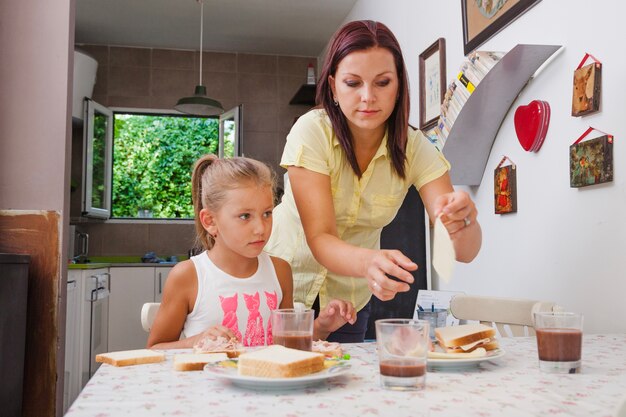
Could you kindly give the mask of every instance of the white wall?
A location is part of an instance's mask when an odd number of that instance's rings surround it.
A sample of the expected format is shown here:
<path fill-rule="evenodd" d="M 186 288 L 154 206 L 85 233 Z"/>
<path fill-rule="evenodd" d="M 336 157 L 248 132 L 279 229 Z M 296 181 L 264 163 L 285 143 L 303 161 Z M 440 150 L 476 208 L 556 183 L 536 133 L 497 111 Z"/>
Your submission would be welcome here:
<path fill-rule="evenodd" d="M 69 169 L 71 113 L 71 84 L 73 69 L 74 20 L 75 0 L 32 0 L 10 1 L 1 0 L 0 6 L 0 210 L 38 210 L 55 211 L 60 214 L 62 231 L 57 247 L 48 248 L 51 256 L 58 256 L 60 268 L 56 277 L 48 277 L 57 280 L 59 302 L 55 311 L 49 311 L 57 318 L 59 342 L 55 358 L 46 358 L 56 364 L 57 376 L 49 382 L 56 384 L 56 415 L 62 415 L 66 280 L 57 278 L 66 276 L 67 264 L 61 260 L 67 259 L 66 243 L 69 220 Z M 38 398 L 28 398 L 32 405 L 51 404 L 51 399 L 45 396 L 50 392 L 46 387 Z M 40 326 L 39 317 L 29 315 L 29 325 Z M 40 370 L 43 375 L 50 372 L 45 361 Z M 33 391 L 25 390 L 26 397 Z"/>
<path fill-rule="evenodd" d="M 508 51 L 518 43 L 557 44 L 566 47 L 541 74 L 526 86 L 504 120 L 496 139 L 480 187 L 465 188 L 476 202 L 483 231 L 483 248 L 472 264 L 458 264 L 455 275 L 449 284 L 434 282 L 434 289 L 457 290 L 476 294 L 551 300 L 585 315 L 585 326 L 587 332 L 626 332 L 626 274 L 624 266 L 626 262 L 626 180 L 623 172 L 626 165 L 626 110 L 623 71 L 626 65 L 623 43 L 626 31 L 622 17 L 626 12 L 626 4 L 615 0 L 592 3 L 581 0 L 571 0 L 566 3 L 546 0 L 541 2 L 478 49 Z M 385 3 L 375 0 L 359 0 L 346 20 L 371 19 L 382 21 L 394 31 L 402 46 L 410 76 L 412 99 L 411 123 L 418 125 L 418 55 L 439 37 L 445 37 L 447 48 L 447 79 L 451 80 L 463 60 L 461 13 L 459 1 L 434 2 L 394 0 Z M 590 125 L 614 135 L 614 182 L 578 189 L 569 188 L 569 147 Z M 601 112 L 580 118 L 570 116 L 573 73 L 586 51 L 603 62 Z M 552 111 L 549 132 L 539 153 L 526 153 L 519 144 L 514 130 L 513 115 L 517 107 L 536 99 L 548 101 Z M 501 216 L 494 214 L 493 189 L 493 171 L 504 154 L 517 163 L 518 213 Z"/>

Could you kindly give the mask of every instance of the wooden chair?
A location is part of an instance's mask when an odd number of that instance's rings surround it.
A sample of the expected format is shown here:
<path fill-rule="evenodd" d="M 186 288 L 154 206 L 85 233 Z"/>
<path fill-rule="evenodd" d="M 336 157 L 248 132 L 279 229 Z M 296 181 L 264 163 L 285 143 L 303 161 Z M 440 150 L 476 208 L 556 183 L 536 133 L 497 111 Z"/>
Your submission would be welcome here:
<path fill-rule="evenodd" d="M 452 298 L 450 305 L 450 313 L 459 320 L 469 320 L 478 321 L 489 326 L 496 327 L 501 337 L 535 335 L 534 324 L 534 312 L 562 311 L 561 307 L 552 302 L 545 302 L 533 300 L 469 295 L 460 294 Z M 507 327 L 510 333 L 506 331 Z"/>
<path fill-rule="evenodd" d="M 149 333 L 156 316 L 158 310 L 160 306 L 160 303 L 144 303 L 142 307 L 141 314 L 141 323 L 144 330 Z"/>

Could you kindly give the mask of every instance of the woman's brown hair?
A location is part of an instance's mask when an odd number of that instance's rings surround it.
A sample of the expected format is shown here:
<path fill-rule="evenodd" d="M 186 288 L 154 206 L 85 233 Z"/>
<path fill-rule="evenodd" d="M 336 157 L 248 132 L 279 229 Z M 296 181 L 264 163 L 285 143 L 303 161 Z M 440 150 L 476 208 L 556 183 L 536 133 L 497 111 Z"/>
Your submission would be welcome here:
<path fill-rule="evenodd" d="M 330 87 L 329 76 L 334 77 L 339 63 L 352 52 L 361 51 L 376 47 L 385 48 L 393 55 L 399 82 L 397 103 L 387 122 L 388 135 L 387 148 L 395 171 L 401 178 L 405 177 L 406 148 L 408 129 L 408 117 L 410 109 L 408 78 L 400 46 L 397 40 L 388 27 L 381 23 L 369 20 L 350 22 L 341 27 L 332 38 L 321 73 L 316 93 L 316 102 L 318 106 L 324 108 L 329 117 L 336 135 L 355 174 L 360 178 L 362 173 L 357 163 L 352 136 L 346 118 L 339 107 L 335 105 L 333 95 Z"/>
<path fill-rule="evenodd" d="M 251 185 L 270 187 L 273 198 L 275 190 L 276 181 L 274 172 L 270 167 L 259 161 L 244 157 L 226 158 L 220 159 L 212 154 L 207 154 L 198 159 L 195 164 L 192 175 L 192 197 L 195 217 L 196 239 L 195 250 L 201 249 L 211 249 L 216 241 L 204 228 L 200 220 L 200 211 L 204 208 L 216 213 L 223 205 L 227 197 L 227 191 Z"/>

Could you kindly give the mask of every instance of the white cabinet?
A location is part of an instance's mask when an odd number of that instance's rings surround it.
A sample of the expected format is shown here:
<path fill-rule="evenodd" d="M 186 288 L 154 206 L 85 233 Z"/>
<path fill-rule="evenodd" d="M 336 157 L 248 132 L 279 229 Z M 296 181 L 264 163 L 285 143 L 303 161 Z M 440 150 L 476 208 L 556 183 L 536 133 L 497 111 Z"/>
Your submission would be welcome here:
<path fill-rule="evenodd" d="M 145 348 L 147 342 L 148 334 L 142 328 L 140 315 L 143 304 L 149 302 L 160 302 L 166 279 L 171 267 L 162 267 L 143 266 L 139 267 L 111 267 L 111 291 L 109 303 L 110 307 L 109 318 L 109 351 L 129 350 Z"/>
<path fill-rule="evenodd" d="M 68 291 L 66 325 L 66 343 L 64 410 L 72 403 L 89 379 L 95 372 L 100 364 L 95 362 L 95 355 L 108 351 L 109 271 L 108 267 L 98 269 L 72 270 L 68 271 Z"/>
<path fill-rule="evenodd" d="M 165 288 L 165 283 L 170 272 L 173 267 L 155 267 L 155 285 L 154 298 L 154 302 L 161 302 L 162 298 L 163 289 Z"/>

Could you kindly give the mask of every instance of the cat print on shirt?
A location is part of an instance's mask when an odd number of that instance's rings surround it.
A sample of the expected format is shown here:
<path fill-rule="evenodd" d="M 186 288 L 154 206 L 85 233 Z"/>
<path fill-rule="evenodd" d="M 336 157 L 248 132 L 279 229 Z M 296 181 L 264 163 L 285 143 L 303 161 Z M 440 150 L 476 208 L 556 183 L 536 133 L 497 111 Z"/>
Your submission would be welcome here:
<path fill-rule="evenodd" d="M 260 301 L 260 297 L 258 291 L 253 295 L 243 294 L 246 307 L 248 311 L 248 318 L 245 335 L 242 341 L 244 346 L 260 346 L 265 345 L 265 333 L 263 323 L 263 319 L 259 311 Z"/>
<path fill-rule="evenodd" d="M 232 330 L 238 340 L 241 340 L 241 333 L 238 328 L 237 308 L 238 304 L 238 295 L 236 292 L 233 296 L 229 297 L 224 297 L 220 295 L 219 298 L 222 309 L 224 313 L 224 317 L 222 321 L 222 325 Z"/>
<path fill-rule="evenodd" d="M 266 299 L 266 303 L 270 312 L 277 308 L 277 295 L 275 291 L 271 293 L 264 291 Z M 271 322 L 271 314 L 268 321 L 267 328 L 267 345 L 273 345 L 273 340 Z"/>

